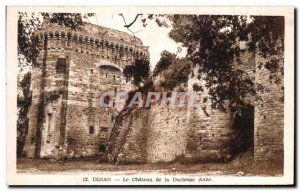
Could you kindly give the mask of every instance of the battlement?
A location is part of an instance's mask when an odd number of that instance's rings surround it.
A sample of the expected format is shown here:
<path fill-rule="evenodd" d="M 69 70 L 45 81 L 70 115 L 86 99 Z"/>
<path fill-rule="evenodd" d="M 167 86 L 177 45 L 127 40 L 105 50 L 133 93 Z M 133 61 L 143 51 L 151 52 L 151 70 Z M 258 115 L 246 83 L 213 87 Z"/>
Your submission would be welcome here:
<path fill-rule="evenodd" d="M 42 25 L 41 29 L 40 29 L 35 32 L 35 37 L 38 41 L 43 42 L 46 38 L 48 42 L 48 49 L 56 49 L 75 50 L 76 52 L 96 55 L 100 55 L 103 49 L 110 50 L 114 50 L 118 52 L 122 51 L 134 55 L 135 57 L 149 59 L 148 47 L 143 46 L 142 41 L 138 38 L 121 31 L 116 30 L 88 23 L 86 23 L 78 29 L 74 30 L 57 24 L 53 24 L 46 20 Z"/>

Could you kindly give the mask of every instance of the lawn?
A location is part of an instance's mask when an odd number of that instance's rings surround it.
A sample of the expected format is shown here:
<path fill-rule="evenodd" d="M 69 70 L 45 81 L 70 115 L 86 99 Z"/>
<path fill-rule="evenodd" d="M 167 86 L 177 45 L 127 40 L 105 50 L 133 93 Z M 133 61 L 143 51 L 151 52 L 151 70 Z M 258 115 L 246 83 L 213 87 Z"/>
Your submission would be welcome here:
<path fill-rule="evenodd" d="M 220 176 L 260 176 L 281 176 L 283 172 L 282 165 L 277 163 L 263 162 L 255 162 L 251 156 L 240 156 L 227 163 L 210 163 L 194 164 L 166 163 L 142 164 L 120 165 L 116 165 L 105 163 L 101 163 L 97 162 L 97 159 L 73 159 L 56 161 L 39 159 L 36 160 L 23 158 L 17 160 L 17 167 L 18 173 L 34 173 L 38 174 L 43 173 L 63 173 L 86 172 L 108 172 L 116 174 L 124 174 L 147 173 L 177 174 L 188 174 Z"/>

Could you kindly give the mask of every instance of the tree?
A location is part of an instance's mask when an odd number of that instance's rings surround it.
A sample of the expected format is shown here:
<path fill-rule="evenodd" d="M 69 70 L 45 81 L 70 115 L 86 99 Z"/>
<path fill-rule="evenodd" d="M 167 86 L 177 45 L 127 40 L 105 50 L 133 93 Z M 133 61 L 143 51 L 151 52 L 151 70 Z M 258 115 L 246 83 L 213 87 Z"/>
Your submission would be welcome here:
<path fill-rule="evenodd" d="M 161 53 L 161 57 L 157 64 L 156 63 L 153 73 L 154 78 L 156 76 L 163 71 L 169 68 L 171 64 L 175 62 L 176 60 L 176 54 L 172 53 L 170 53 L 170 52 L 165 50 Z"/>
<path fill-rule="evenodd" d="M 176 54 L 168 52 L 169 51 L 164 51 L 161 53 L 161 57 L 154 69 L 153 74 L 154 78 L 159 76 L 161 78 L 159 84 L 162 87 L 168 90 L 172 90 L 176 87 L 182 85 L 186 85 L 189 78 L 189 74 L 191 73 L 191 65 L 190 61 L 184 58 L 178 58 L 177 59 Z"/>
<path fill-rule="evenodd" d="M 18 157 L 22 153 L 25 140 L 25 136 L 26 132 L 28 129 L 28 120 L 27 115 L 29 107 L 31 103 L 30 83 L 31 77 L 31 73 L 29 72 L 22 77 L 20 76 L 18 77 L 23 79 L 19 80 L 18 79 L 17 88 L 18 86 L 17 104 L 18 110 L 17 129 L 17 153 Z"/>
<path fill-rule="evenodd" d="M 146 26 L 147 20 L 159 20 L 158 26 L 167 26 L 160 23 L 171 23 L 172 28 L 169 34 L 170 38 L 183 45 L 187 50 L 186 58 L 192 62 L 194 66 L 198 66 L 199 70 L 198 80 L 206 80 L 205 88 L 207 88 L 212 99 L 213 107 L 225 111 L 227 107 L 225 107 L 225 102 L 229 100 L 229 108 L 232 112 L 238 110 L 245 105 L 244 99 L 249 96 L 257 96 L 262 89 L 261 85 L 248 78 L 245 71 L 235 67 L 235 62 L 242 62 L 239 58 L 242 53 L 246 51 L 254 51 L 264 58 L 272 58 L 265 63 L 260 63 L 262 67 L 266 68 L 272 72 L 270 78 L 275 78 L 279 69 L 283 75 L 283 67 L 278 67 L 283 58 L 279 55 L 283 50 L 283 43 L 284 29 L 284 17 L 247 16 L 209 15 L 149 15 L 141 20 Z M 238 43 L 242 41 L 247 42 L 247 50 L 241 50 Z M 165 62 L 166 66 L 169 63 Z M 280 78 L 277 78 L 277 83 Z M 158 67 L 164 67 L 163 65 Z"/>
<path fill-rule="evenodd" d="M 134 63 L 130 65 L 128 65 L 124 68 L 123 73 L 126 78 L 132 79 L 132 83 L 137 86 L 140 87 L 142 84 L 142 82 L 149 78 L 150 72 L 150 70 L 149 61 L 142 59 L 136 59 Z"/>

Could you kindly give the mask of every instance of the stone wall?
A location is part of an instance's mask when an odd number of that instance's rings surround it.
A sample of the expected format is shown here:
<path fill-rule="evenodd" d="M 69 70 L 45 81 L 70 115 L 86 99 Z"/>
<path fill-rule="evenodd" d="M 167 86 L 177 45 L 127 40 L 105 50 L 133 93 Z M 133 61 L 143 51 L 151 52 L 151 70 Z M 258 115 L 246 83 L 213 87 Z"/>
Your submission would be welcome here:
<path fill-rule="evenodd" d="M 59 155 L 61 143 L 60 144 L 61 134 L 61 123 L 63 119 L 62 110 L 62 96 L 51 103 L 47 104 L 45 108 L 45 111 L 47 111 L 44 116 L 45 117 L 44 122 L 41 129 L 42 132 L 41 137 L 41 146 L 40 157 L 45 158 L 57 157 Z"/>
<path fill-rule="evenodd" d="M 28 129 L 26 134 L 25 143 L 23 151 L 24 155 L 28 157 L 33 158 L 35 157 L 36 139 L 36 128 L 39 124 L 38 122 L 38 118 L 40 102 L 40 94 L 41 82 L 42 70 L 39 68 L 34 68 L 32 69 L 31 78 L 31 85 L 30 83 L 31 96 L 32 100 L 31 101 L 31 105 L 28 112 L 27 116 L 29 120 Z"/>
<path fill-rule="evenodd" d="M 186 109 L 184 108 L 179 109 L 167 108 L 160 108 L 159 106 L 155 106 L 151 108 L 149 119 L 149 124 L 147 146 L 147 162 L 166 162 L 171 161 L 180 156 L 182 156 L 186 153 L 187 135 L 188 131 Z"/>
<path fill-rule="evenodd" d="M 188 125 L 190 129 L 189 130 L 186 149 L 186 156 L 187 160 L 195 162 L 220 161 L 225 161 L 231 158 L 233 153 L 234 141 L 236 137 L 236 133 L 232 126 L 233 122 L 233 118 L 231 113 L 224 113 L 220 111 L 212 109 L 207 108 L 205 112 L 201 108 L 194 111 L 190 112 Z"/>
<path fill-rule="evenodd" d="M 70 64 L 68 91 L 68 109 L 66 119 L 67 122 L 66 127 L 66 135 L 65 139 L 68 146 L 67 155 L 69 157 L 93 157 L 102 154 L 99 148 L 101 144 L 105 144 L 112 128 L 117 111 L 113 108 L 104 108 L 100 107 L 100 96 L 107 91 L 121 91 L 126 88 L 126 83 L 124 78 L 119 70 L 112 71 L 99 67 L 99 63 L 107 63 L 109 66 L 109 60 L 105 59 L 99 59 L 94 55 L 87 55 L 80 53 L 76 55 L 72 55 L 72 60 Z M 93 132 L 89 132 L 92 127 Z"/>
<path fill-rule="evenodd" d="M 69 63 L 68 59 L 70 54 L 69 51 L 62 55 L 60 51 L 55 50 L 49 52 L 47 51 L 43 53 L 47 56 L 45 67 L 45 85 L 43 91 L 44 97 L 43 103 L 44 111 L 43 118 L 43 122 L 40 128 L 41 134 L 40 153 L 40 157 L 57 157 L 60 153 L 62 148 L 65 131 L 65 119 L 67 92 L 68 79 Z M 59 59 L 63 60 L 64 67 L 61 68 L 60 72 L 58 72 L 58 64 Z"/>
<path fill-rule="evenodd" d="M 124 115 L 122 122 L 122 124 L 118 125 L 113 130 L 116 135 L 111 137 L 110 141 L 111 143 L 111 150 L 110 154 L 111 158 L 110 162 L 114 163 L 114 161 L 118 164 L 125 164 L 153 162 L 165 162 L 174 160 L 176 157 L 184 155 L 185 153 L 187 131 L 186 120 L 186 110 L 176 110 L 165 108 L 153 107 L 150 109 L 133 109 L 129 115 Z"/>
<path fill-rule="evenodd" d="M 256 74 L 255 78 L 256 82 L 264 86 L 264 91 L 260 93 L 261 99 L 256 101 L 255 106 L 255 127 L 254 152 L 256 160 L 275 160 L 279 162 L 283 162 L 283 157 L 284 151 L 283 147 L 284 131 L 284 89 L 283 82 L 284 84 L 283 71 L 283 61 L 279 63 L 279 69 L 276 73 L 276 77 L 270 79 L 270 71 L 264 67 L 259 66 L 261 62 L 264 66 L 268 60 L 265 59 L 258 55 L 256 55 Z"/>
<path fill-rule="evenodd" d="M 208 94 L 208 90 L 205 85 L 205 80 L 199 81 L 197 77 L 197 68 L 195 68 L 194 73 L 194 77 L 190 77 L 188 85 L 188 90 L 198 95 L 196 101 L 200 106 L 197 108 L 192 108 L 187 112 L 188 118 L 188 124 L 189 130 L 187 140 L 186 153 L 186 157 L 187 161 L 197 162 L 214 161 L 225 161 L 232 157 L 234 140 L 236 137 L 236 132 L 233 128 L 233 114 L 229 111 L 225 112 L 217 110 L 212 108 L 210 95 Z M 195 84 L 202 87 L 202 91 L 195 92 L 193 86 Z"/>
<path fill-rule="evenodd" d="M 232 114 L 225 114 L 219 111 L 213 110 L 209 110 L 209 117 L 205 115 L 201 109 L 189 112 L 185 108 L 176 110 L 169 108 L 151 107 L 151 110 L 142 109 L 138 110 L 134 110 L 128 115 L 124 116 L 122 124 L 113 130 L 117 134 L 111 138 L 109 142 L 112 142 L 110 154 L 111 158 L 110 162 L 120 164 L 167 162 L 171 161 L 180 160 L 180 162 L 196 162 L 226 160 L 232 156 L 232 152 L 234 141 L 236 135 L 232 125 Z"/>
<path fill-rule="evenodd" d="M 122 128 L 122 132 L 119 137 L 119 146 L 116 147 L 120 149 L 119 150 L 118 157 L 116 163 L 119 164 L 145 163 L 147 161 L 148 153 L 147 144 L 148 144 L 149 110 L 147 109 L 139 109 L 138 110 L 134 110 L 130 113 L 129 120 L 123 122 Z M 121 148 L 118 147 L 121 146 Z"/>

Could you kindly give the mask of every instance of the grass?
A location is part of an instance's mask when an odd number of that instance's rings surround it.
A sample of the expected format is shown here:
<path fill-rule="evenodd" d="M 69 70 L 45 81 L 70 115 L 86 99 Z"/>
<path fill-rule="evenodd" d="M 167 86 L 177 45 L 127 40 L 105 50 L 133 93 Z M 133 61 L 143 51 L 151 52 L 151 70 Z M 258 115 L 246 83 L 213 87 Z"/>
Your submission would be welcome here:
<path fill-rule="evenodd" d="M 238 156 L 233 160 L 227 163 L 213 163 L 191 164 L 182 164 L 177 162 L 171 163 L 138 164 L 126 165 L 116 165 L 105 163 L 97 163 L 97 159 L 73 159 L 62 161 L 55 161 L 39 159 L 35 160 L 22 158 L 17 160 L 17 170 L 21 173 L 45 173 L 74 172 L 83 171 L 81 172 L 89 171 L 102 172 L 100 171 L 108 172 L 123 172 L 129 174 L 148 172 L 158 172 L 168 174 L 180 173 L 189 174 L 218 175 L 236 175 L 238 174 L 248 176 L 281 176 L 283 172 L 282 164 L 277 162 L 255 162 L 251 156 L 246 154 L 241 156 Z"/>

